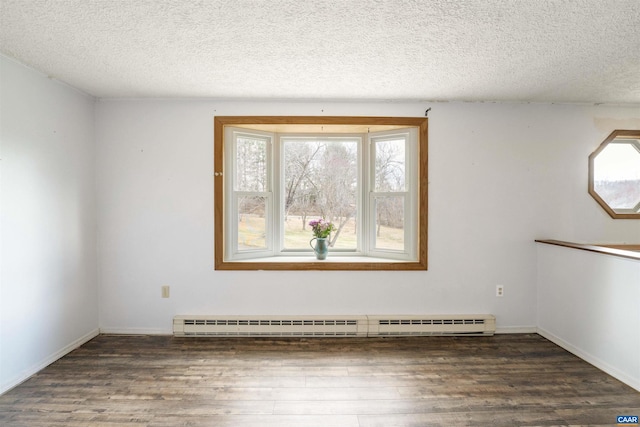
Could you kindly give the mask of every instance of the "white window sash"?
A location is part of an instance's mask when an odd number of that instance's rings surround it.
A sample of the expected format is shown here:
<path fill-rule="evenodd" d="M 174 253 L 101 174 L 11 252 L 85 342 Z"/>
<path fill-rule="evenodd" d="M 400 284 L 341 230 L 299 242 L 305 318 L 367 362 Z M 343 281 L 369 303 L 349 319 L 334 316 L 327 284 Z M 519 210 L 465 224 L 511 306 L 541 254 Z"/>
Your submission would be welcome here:
<path fill-rule="evenodd" d="M 225 259 L 232 261 L 277 256 L 307 256 L 312 253 L 312 249 L 284 249 L 284 159 L 283 140 L 308 137 L 320 139 L 327 138 L 360 138 L 358 145 L 358 188 L 356 200 L 357 208 L 357 249 L 331 249 L 332 256 L 364 256 L 411 261 L 417 260 L 419 195 L 418 134 L 417 129 L 411 128 L 364 134 L 319 135 L 315 134 L 293 134 L 279 135 L 274 133 L 227 127 L 225 131 L 224 161 L 226 170 L 231 172 L 225 175 L 224 195 L 225 203 Z M 254 137 L 267 141 L 267 192 L 238 191 L 234 181 L 237 176 L 237 136 Z M 375 142 L 394 139 L 401 136 L 405 141 L 405 192 L 385 192 L 375 191 Z M 376 199 L 381 197 L 402 197 L 404 202 L 404 250 L 375 249 L 376 229 L 375 207 Z M 266 223 L 265 237 L 266 249 L 238 249 L 238 198 L 244 196 L 264 197 L 266 201 L 265 219 Z M 309 240 L 313 237 L 309 232 Z"/>
<path fill-rule="evenodd" d="M 378 132 L 368 134 L 369 170 L 368 184 L 370 189 L 367 206 L 368 212 L 368 222 L 367 226 L 368 234 L 368 243 L 367 252 L 369 256 L 402 260 L 413 260 L 417 259 L 418 201 L 418 153 L 417 130 L 412 128 Z M 375 191 L 375 164 L 376 160 L 375 143 L 403 138 L 405 142 L 405 174 L 404 191 L 399 192 L 385 191 Z M 404 250 L 376 248 L 376 199 L 383 197 L 403 197 Z"/>
<path fill-rule="evenodd" d="M 225 176 L 225 257 L 232 260 L 248 259 L 273 256 L 273 210 L 274 199 L 272 189 L 273 174 L 272 159 L 273 134 L 269 133 L 230 127 L 225 129 L 225 169 L 232 172 Z M 237 146 L 237 141 L 239 137 L 255 138 L 266 142 L 266 191 L 243 191 L 237 189 L 237 161 L 238 157 Z M 247 249 L 240 250 L 238 241 L 239 227 L 238 220 L 239 216 L 238 203 L 239 198 L 247 196 L 264 197 L 266 201 L 265 214 L 265 248 Z"/>

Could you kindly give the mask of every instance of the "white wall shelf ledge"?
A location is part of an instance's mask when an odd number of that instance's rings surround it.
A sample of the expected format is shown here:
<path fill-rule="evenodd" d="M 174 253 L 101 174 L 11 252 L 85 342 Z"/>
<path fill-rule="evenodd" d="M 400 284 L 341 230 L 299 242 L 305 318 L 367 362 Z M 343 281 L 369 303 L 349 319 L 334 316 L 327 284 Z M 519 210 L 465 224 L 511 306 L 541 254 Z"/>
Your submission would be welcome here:
<path fill-rule="evenodd" d="M 539 243 L 548 244 L 582 250 L 599 253 L 632 259 L 640 260 L 640 245 L 636 244 L 584 244 L 553 240 L 542 240 L 535 240 Z"/>

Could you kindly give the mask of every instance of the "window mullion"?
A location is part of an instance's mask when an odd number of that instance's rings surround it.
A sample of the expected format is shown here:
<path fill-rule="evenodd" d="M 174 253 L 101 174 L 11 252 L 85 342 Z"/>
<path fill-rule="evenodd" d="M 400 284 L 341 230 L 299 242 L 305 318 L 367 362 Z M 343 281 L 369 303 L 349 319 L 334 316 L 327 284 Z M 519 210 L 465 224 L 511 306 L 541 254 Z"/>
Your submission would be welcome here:
<path fill-rule="evenodd" d="M 365 187 L 363 190 L 364 207 L 363 214 L 363 230 L 362 234 L 364 239 L 363 248 L 365 255 L 370 255 L 374 245 L 375 237 L 372 233 L 375 223 L 373 216 L 374 209 L 373 204 L 375 200 L 372 196 L 375 187 L 374 183 L 375 177 L 375 146 L 371 134 L 367 133 L 365 148 L 365 156 L 362 163 L 365 169 L 363 183 Z"/>
<path fill-rule="evenodd" d="M 420 214 L 418 205 L 420 196 L 419 194 L 420 182 L 419 160 L 418 137 L 417 132 L 414 128 L 410 133 L 411 137 L 407 143 L 406 158 L 406 162 L 408 170 L 407 177 L 407 184 L 408 196 L 406 204 L 406 209 L 405 220 L 409 225 L 406 229 L 405 239 L 407 252 L 412 259 L 417 257 L 419 236 L 418 235 L 419 223 L 418 219 Z"/>
<path fill-rule="evenodd" d="M 272 141 L 272 147 L 271 152 L 273 161 L 271 162 L 272 168 L 271 172 L 273 197 L 272 210 L 272 216 L 273 220 L 272 227 L 272 247 L 275 254 L 281 254 L 284 244 L 284 204 L 282 199 L 283 195 L 283 185 L 284 162 L 282 158 L 284 154 L 282 148 L 281 139 L 281 135 L 276 133 Z"/>
<path fill-rule="evenodd" d="M 225 170 L 231 172 L 224 175 L 224 184 L 225 198 L 230 202 L 225 204 L 225 223 L 224 225 L 226 233 L 225 240 L 225 253 L 229 256 L 236 253 L 238 230 L 238 225 L 235 219 L 238 218 L 237 203 L 237 198 L 235 192 L 235 179 L 237 166 L 236 163 L 237 156 L 236 141 L 236 136 L 232 129 L 226 129 L 225 147 L 225 151 L 232 154 L 225 157 Z"/>
<path fill-rule="evenodd" d="M 369 238 L 368 234 L 369 226 L 369 204 L 368 195 L 370 191 L 370 159 L 371 155 L 370 153 L 371 143 L 368 134 L 363 134 L 361 138 L 360 156 L 359 163 L 359 178 L 361 187 L 358 196 L 358 207 L 357 230 L 358 238 L 357 249 L 366 256 L 369 252 Z"/>

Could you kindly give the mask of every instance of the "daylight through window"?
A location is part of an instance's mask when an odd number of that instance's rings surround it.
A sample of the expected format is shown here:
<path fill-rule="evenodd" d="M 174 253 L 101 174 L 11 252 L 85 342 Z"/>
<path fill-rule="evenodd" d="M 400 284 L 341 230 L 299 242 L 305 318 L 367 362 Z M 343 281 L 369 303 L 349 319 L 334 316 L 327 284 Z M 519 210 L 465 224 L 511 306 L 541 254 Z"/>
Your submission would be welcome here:
<path fill-rule="evenodd" d="M 600 205 L 614 218 L 640 219 L 640 131 L 629 131 L 619 130 L 613 132 L 598 148 L 589 158 L 589 192 Z"/>
<path fill-rule="evenodd" d="M 216 269 L 426 269 L 426 119 L 390 118 L 351 118 L 353 122 L 345 123 L 346 118 L 218 117 L 215 123 L 215 193 Z M 335 229 L 328 238 L 330 257 L 325 261 L 316 261 L 309 243 L 313 235 L 308 222 L 322 218 L 334 224 Z"/>

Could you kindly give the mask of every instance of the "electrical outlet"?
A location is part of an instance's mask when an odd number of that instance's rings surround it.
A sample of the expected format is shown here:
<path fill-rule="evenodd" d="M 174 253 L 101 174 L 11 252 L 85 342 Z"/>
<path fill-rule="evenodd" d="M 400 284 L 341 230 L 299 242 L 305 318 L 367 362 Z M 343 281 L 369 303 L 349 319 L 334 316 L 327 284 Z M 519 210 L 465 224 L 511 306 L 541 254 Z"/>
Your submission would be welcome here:
<path fill-rule="evenodd" d="M 165 285 L 161 287 L 161 294 L 162 298 L 169 298 L 170 294 L 170 287 L 167 285 Z"/>
<path fill-rule="evenodd" d="M 504 295 L 504 286 L 502 285 L 497 285 L 496 288 L 496 296 L 499 297 L 503 297 Z"/>

